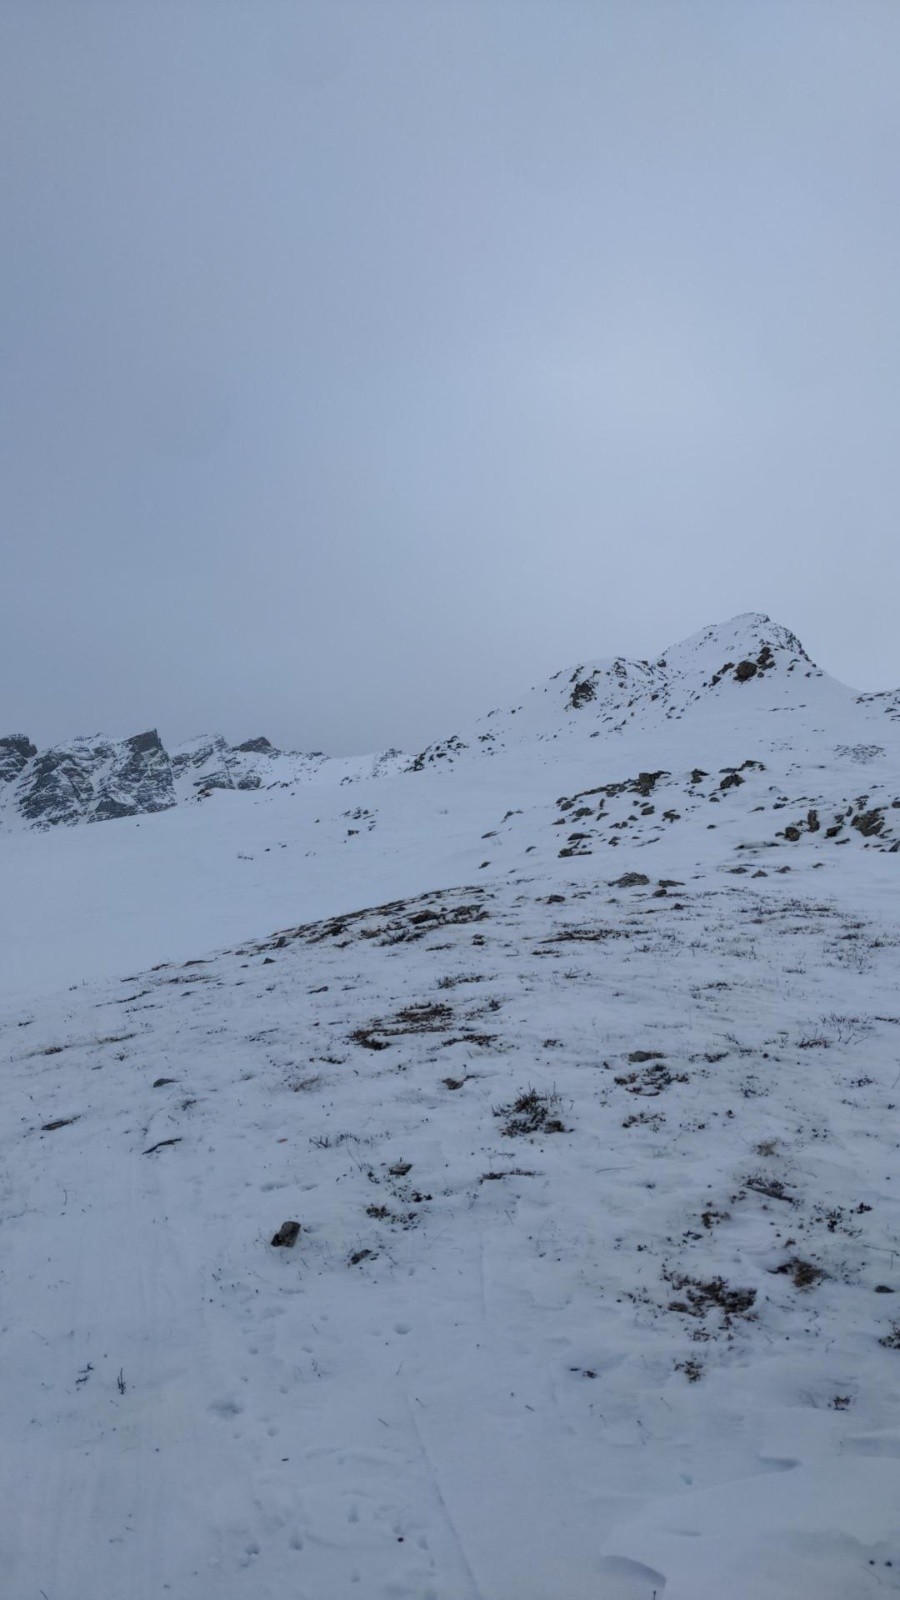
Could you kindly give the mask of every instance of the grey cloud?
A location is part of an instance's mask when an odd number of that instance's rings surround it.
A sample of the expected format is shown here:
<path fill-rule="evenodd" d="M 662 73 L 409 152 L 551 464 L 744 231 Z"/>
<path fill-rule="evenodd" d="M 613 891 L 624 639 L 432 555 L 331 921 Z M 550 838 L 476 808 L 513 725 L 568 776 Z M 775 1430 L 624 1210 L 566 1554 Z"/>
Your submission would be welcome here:
<path fill-rule="evenodd" d="M 170 743 L 205 728 L 337 751 L 396 744 L 414 747 L 570 661 L 616 652 L 648 656 L 711 619 L 760 608 L 789 623 L 826 668 L 864 688 L 900 682 L 895 616 L 900 244 L 900 14 L 893 5 L 504 3 L 136 4 L 11 3 L 0 16 L 0 407 L 5 556 L 0 604 L 0 722 L 45 742 L 100 727 L 117 736 L 156 724 Z"/>

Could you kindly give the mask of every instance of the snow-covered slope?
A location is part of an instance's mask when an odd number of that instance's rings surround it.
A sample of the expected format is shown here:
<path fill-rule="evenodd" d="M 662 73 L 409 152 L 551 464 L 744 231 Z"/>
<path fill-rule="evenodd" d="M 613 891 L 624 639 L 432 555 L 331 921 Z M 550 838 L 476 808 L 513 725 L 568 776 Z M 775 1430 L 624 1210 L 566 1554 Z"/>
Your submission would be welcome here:
<path fill-rule="evenodd" d="M 173 756 L 175 790 L 208 798 L 96 827 L 10 833 L 1 840 L 3 919 L 0 1392 L 0 1592 L 9 1599 L 352 1600 L 869 1600 L 900 1591 L 900 1301 L 897 1176 L 900 737 L 892 696 L 860 696 L 818 672 L 790 633 L 755 615 L 704 632 L 652 664 L 596 664 L 562 675 L 405 770 L 326 764 L 268 784 L 268 752 L 201 743 Z M 301 1224 L 293 1248 L 271 1243 L 284 1220 Z"/>
<path fill-rule="evenodd" d="M 748 613 L 706 629 L 668 650 L 654 662 L 620 658 L 582 663 L 531 689 L 517 707 L 489 712 L 471 732 L 454 735 L 429 747 L 414 760 L 419 770 L 438 761 L 491 753 L 530 741 L 581 742 L 585 739 L 649 732 L 656 738 L 667 722 L 686 720 L 691 727 L 710 723 L 721 726 L 737 716 L 743 721 L 761 712 L 787 713 L 819 706 L 850 708 L 862 698 L 822 673 L 813 663 L 794 634 L 762 614 Z"/>

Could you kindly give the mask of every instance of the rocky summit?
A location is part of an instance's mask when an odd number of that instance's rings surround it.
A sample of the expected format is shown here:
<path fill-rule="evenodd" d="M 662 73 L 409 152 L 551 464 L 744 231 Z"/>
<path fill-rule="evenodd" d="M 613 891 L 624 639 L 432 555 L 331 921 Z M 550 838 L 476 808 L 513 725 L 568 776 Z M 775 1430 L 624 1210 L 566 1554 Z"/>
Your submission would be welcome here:
<path fill-rule="evenodd" d="M 701 631 L 651 661 L 620 658 L 582 663 L 529 690 L 518 706 L 489 712 L 472 728 L 443 736 L 414 756 L 392 750 L 361 758 L 328 758 L 321 752 L 282 752 L 261 735 L 232 746 L 221 736 L 200 736 L 167 753 L 155 731 L 116 741 L 95 735 L 41 752 L 22 734 L 0 738 L 0 830 L 102 821 L 160 811 L 223 791 L 280 790 L 294 793 L 308 784 L 327 787 L 461 766 L 474 775 L 480 762 L 515 753 L 529 758 L 536 770 L 592 762 L 617 769 L 614 780 L 558 797 L 558 811 L 586 825 L 565 839 L 564 848 L 584 853 L 600 840 L 617 847 L 628 837 L 652 843 L 671 827 L 728 798 L 730 817 L 750 806 L 754 815 L 787 811 L 772 832 L 772 842 L 821 831 L 824 839 L 846 843 L 856 832 L 878 848 L 895 848 L 900 834 L 897 762 L 900 691 L 859 694 L 827 676 L 809 657 L 795 634 L 762 614 L 750 613 Z M 626 799 L 631 793 L 646 803 L 636 810 Z M 652 792 L 640 793 L 652 773 Z M 666 765 L 652 767 L 664 752 Z"/>

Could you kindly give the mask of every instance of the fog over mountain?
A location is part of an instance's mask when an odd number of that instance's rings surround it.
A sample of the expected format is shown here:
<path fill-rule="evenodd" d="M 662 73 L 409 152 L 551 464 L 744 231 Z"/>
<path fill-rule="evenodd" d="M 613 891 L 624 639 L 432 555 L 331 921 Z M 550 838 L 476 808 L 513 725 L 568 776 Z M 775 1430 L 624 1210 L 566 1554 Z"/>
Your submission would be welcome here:
<path fill-rule="evenodd" d="M 211 729 L 235 745 L 259 729 L 282 749 L 412 749 L 576 659 L 600 653 L 652 656 L 661 642 L 748 607 L 786 617 L 836 676 L 867 690 L 900 681 L 893 597 L 900 585 L 898 498 L 900 8 L 887 4 L 624 4 L 362 0 L 171 5 L 11 0 L 0 9 L 0 218 L 0 474 L 4 487 L 4 580 L 0 588 L 0 726 L 21 722 L 41 750 L 98 727 L 117 740 L 155 726 L 168 749 Z"/>

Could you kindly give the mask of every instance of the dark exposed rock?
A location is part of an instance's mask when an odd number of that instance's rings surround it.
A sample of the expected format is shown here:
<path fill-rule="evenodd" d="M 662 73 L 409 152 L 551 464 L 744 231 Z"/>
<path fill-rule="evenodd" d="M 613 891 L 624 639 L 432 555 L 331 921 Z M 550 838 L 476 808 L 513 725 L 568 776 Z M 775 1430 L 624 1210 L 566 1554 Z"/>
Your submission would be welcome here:
<path fill-rule="evenodd" d="M 662 778 L 669 775 L 662 770 L 651 772 L 640 772 L 633 783 L 633 788 L 639 795 L 646 797 L 651 794 L 657 783 Z"/>
<path fill-rule="evenodd" d="M 621 888 L 644 886 L 649 884 L 650 880 L 646 875 L 638 872 L 627 872 L 620 877 L 620 879 L 613 881 L 609 886 Z"/>
<path fill-rule="evenodd" d="M 260 736 L 244 742 L 234 747 L 238 753 L 257 753 L 262 754 L 266 753 L 277 754 L 277 750 L 265 736 Z"/>
<path fill-rule="evenodd" d="M 17 734 L 0 738 L 0 783 L 8 782 L 17 777 L 31 758 L 37 754 L 37 749 L 25 735 Z"/>
<path fill-rule="evenodd" d="M 576 683 L 568 700 L 568 706 L 572 709 L 578 709 L 596 698 L 596 691 L 594 685 L 588 680 L 583 680 Z"/>
<path fill-rule="evenodd" d="M 91 763 L 89 751 L 82 757 L 71 751 L 50 749 L 37 757 L 28 775 L 28 782 L 19 799 L 19 809 L 27 821 L 43 826 L 79 820 L 86 810 L 92 793 L 90 778 Z M 102 757 L 102 749 L 98 748 L 95 753 L 98 764 Z"/>
<path fill-rule="evenodd" d="M 75 740 L 70 746 L 53 748 L 34 757 L 23 772 L 16 794 L 17 809 L 24 819 L 37 827 L 105 820 L 166 809 L 176 804 L 171 764 L 155 729 L 120 742 L 100 738 Z"/>
<path fill-rule="evenodd" d="M 141 813 L 150 813 L 167 809 L 176 803 L 170 760 L 155 729 L 127 739 L 117 748 L 110 773 L 102 784 L 97 802 L 88 820 L 97 821 Z"/>
<path fill-rule="evenodd" d="M 776 662 L 770 645 L 764 644 L 754 660 L 747 658 L 741 660 L 734 669 L 733 674 L 736 682 L 746 682 L 754 677 L 775 667 Z M 733 663 L 727 663 L 713 681 L 718 681 L 725 672 L 731 670 Z M 799 646 L 800 642 L 794 641 Z"/>
<path fill-rule="evenodd" d="M 295 1220 L 286 1220 L 272 1238 L 271 1243 L 273 1247 L 280 1247 L 293 1248 L 299 1235 L 301 1227 L 300 1223 Z"/>
<path fill-rule="evenodd" d="M 457 735 L 452 735 L 447 739 L 429 746 L 415 757 L 406 770 L 410 772 L 418 772 L 439 760 L 452 760 L 468 747 Z"/>
<path fill-rule="evenodd" d="M 864 837 L 868 837 L 879 834 L 884 826 L 884 819 L 883 812 L 877 808 L 859 813 L 851 819 L 851 826 L 858 830 Z"/>

